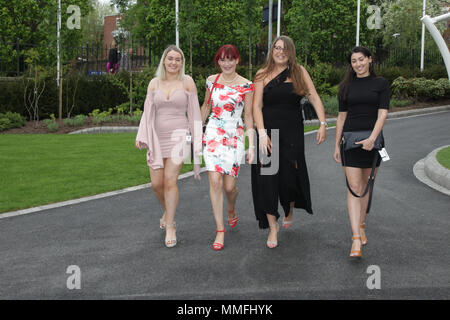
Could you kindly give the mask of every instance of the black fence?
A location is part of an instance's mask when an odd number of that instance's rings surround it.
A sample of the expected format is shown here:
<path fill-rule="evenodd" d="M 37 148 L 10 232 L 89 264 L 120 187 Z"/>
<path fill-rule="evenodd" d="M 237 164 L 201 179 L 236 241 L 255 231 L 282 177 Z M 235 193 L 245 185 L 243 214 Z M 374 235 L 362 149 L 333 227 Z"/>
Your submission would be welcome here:
<path fill-rule="evenodd" d="M 19 76 L 26 72 L 28 67 L 26 59 L 28 49 L 34 48 L 40 57 L 39 64 L 43 66 L 56 67 L 56 44 L 50 45 L 36 45 L 23 43 L 18 40 L 13 43 L 0 43 L 0 76 Z M 68 70 L 68 67 L 81 71 L 88 75 L 107 73 L 106 66 L 111 46 L 104 46 L 87 44 L 83 46 L 68 48 L 63 48 L 61 62 L 65 66 L 64 70 Z M 119 70 L 124 66 L 123 60 L 127 57 L 128 63 L 125 69 L 136 71 L 142 70 L 145 66 L 158 64 L 161 52 L 157 52 L 152 46 L 151 39 L 145 43 L 133 41 L 132 52 L 128 51 L 131 47 L 119 45 L 118 50 Z M 394 66 L 404 66 L 415 68 L 420 67 L 420 48 L 371 48 L 376 64 L 387 67 Z M 193 44 L 193 66 L 211 66 L 215 53 L 220 45 L 205 41 Z M 344 65 L 349 50 L 342 45 L 326 49 L 333 54 L 320 60 L 337 66 Z M 267 45 L 257 45 L 252 48 L 251 53 L 252 65 L 258 66 L 265 62 L 267 54 Z M 425 66 L 436 65 L 443 65 L 441 53 L 437 50 L 425 50 Z M 237 46 L 241 54 L 243 66 L 247 64 L 249 57 L 248 46 Z M 190 59 L 189 48 L 183 48 L 188 65 Z M 313 60 L 309 57 L 308 62 Z M 301 61 L 305 61 L 303 56 Z"/>

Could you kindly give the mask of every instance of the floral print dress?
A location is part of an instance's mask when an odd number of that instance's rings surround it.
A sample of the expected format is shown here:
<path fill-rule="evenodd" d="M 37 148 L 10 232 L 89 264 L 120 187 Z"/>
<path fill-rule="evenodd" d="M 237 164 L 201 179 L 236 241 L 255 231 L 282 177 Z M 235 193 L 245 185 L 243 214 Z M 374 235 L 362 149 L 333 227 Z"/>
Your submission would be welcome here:
<path fill-rule="evenodd" d="M 237 178 L 241 162 L 245 161 L 244 138 L 244 127 L 242 119 L 242 114 L 244 107 L 245 94 L 254 90 L 254 85 L 251 82 L 240 85 L 228 86 L 216 83 L 211 97 L 212 111 L 210 115 L 203 139 L 203 154 L 207 171 L 213 171 L 232 176 Z M 206 80 L 206 86 L 211 93 L 213 82 Z"/>

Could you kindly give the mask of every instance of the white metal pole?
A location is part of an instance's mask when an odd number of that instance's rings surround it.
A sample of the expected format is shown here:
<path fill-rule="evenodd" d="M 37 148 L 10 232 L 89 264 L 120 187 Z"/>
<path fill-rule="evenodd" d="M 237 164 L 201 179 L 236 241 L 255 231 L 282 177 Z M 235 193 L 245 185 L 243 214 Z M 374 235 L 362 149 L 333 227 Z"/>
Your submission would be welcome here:
<path fill-rule="evenodd" d="M 178 0 L 175 0 L 176 19 L 176 46 L 179 47 L 179 21 L 178 16 L 179 8 L 179 4 Z"/>
<path fill-rule="evenodd" d="M 269 56 L 270 49 L 272 41 L 272 16 L 273 0 L 269 0 L 269 13 L 268 30 L 268 52 L 267 56 Z"/>
<path fill-rule="evenodd" d="M 280 35 L 280 29 L 281 21 L 280 23 L 281 17 L 281 0 L 278 0 L 277 13 L 277 37 L 281 36 Z"/>
<path fill-rule="evenodd" d="M 422 24 L 422 31 L 421 50 L 421 56 L 420 71 L 423 72 L 424 68 L 424 59 L 425 41 L 425 24 Z M 422 16 L 424 17 L 426 13 L 426 0 L 423 0 L 423 14 Z"/>
<path fill-rule="evenodd" d="M 449 79 L 450 81 L 450 53 L 445 41 L 439 31 L 435 25 L 435 23 L 444 20 L 450 19 L 450 13 L 446 13 L 446 14 L 438 16 L 439 17 L 432 18 L 427 15 L 424 16 L 421 20 L 425 25 L 429 31 L 437 45 L 442 55 L 447 71 Z"/>
<path fill-rule="evenodd" d="M 57 19 L 57 80 L 56 78 L 58 88 L 59 88 L 60 82 L 60 39 L 61 19 L 61 0 L 58 0 Z"/>
<path fill-rule="evenodd" d="M 360 0 L 358 0 L 357 3 L 357 22 L 356 39 L 356 46 L 359 46 L 360 29 Z"/>

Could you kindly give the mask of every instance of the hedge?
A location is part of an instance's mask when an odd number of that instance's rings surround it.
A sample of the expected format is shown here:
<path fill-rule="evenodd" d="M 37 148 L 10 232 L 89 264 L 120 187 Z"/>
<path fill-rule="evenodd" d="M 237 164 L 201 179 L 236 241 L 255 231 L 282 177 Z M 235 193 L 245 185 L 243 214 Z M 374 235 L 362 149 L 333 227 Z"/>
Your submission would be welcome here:
<path fill-rule="evenodd" d="M 129 110 L 129 102 L 128 91 L 130 73 L 123 72 L 115 75 L 81 76 L 77 73 L 71 73 L 65 76 L 63 83 L 63 118 L 68 117 L 69 113 L 71 117 L 81 114 L 86 115 L 96 109 L 103 111 L 120 106 L 125 109 Z M 0 113 L 15 112 L 30 118 L 24 104 L 24 91 L 26 82 L 29 81 L 29 89 L 33 84 L 33 79 L 15 78 L 8 81 L 0 80 Z M 318 91 L 321 96 L 334 96 L 336 92 L 336 86 L 342 79 L 346 71 L 346 67 L 337 68 L 327 63 L 317 63 L 313 66 L 306 66 Z M 389 68 L 381 67 L 377 68 L 377 73 L 385 78 L 392 84 L 398 77 L 411 78 L 419 76 L 430 79 L 437 79 L 447 77 L 445 66 L 430 66 L 422 73 L 417 69 L 413 69 L 401 67 L 393 67 Z M 54 75 L 45 79 L 45 89 L 39 101 L 39 119 L 49 118 L 51 114 L 58 115 L 58 89 Z M 138 108 L 142 109 L 146 95 L 148 84 L 155 74 L 155 67 L 147 67 L 141 72 L 133 73 L 133 95 L 134 109 Z M 218 67 L 193 67 L 193 77 L 197 86 L 200 104 L 204 99 L 206 78 L 210 75 L 219 72 Z M 249 79 L 248 65 L 239 65 L 236 72 Z M 260 67 L 254 66 L 250 77 L 252 81 L 256 72 Z M 438 94 L 431 93 L 430 98 L 442 97 Z M 421 97 L 426 98 L 426 92 L 421 92 Z M 74 106 L 71 111 L 72 103 Z"/>

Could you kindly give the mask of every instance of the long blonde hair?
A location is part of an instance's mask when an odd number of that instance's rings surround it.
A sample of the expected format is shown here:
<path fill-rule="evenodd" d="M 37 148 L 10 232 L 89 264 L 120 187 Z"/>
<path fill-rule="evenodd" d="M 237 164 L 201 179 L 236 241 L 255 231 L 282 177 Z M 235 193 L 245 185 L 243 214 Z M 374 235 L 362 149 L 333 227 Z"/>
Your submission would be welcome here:
<path fill-rule="evenodd" d="M 280 40 L 283 41 L 286 52 L 288 56 L 288 66 L 290 73 L 290 78 L 292 79 L 295 93 L 302 96 L 306 95 L 307 91 L 305 83 L 303 78 L 301 69 L 300 65 L 296 62 L 296 51 L 294 43 L 292 39 L 287 36 L 281 35 L 274 40 L 271 47 L 268 57 L 264 66 L 260 69 L 265 70 L 255 76 L 255 82 L 259 80 L 263 79 L 268 76 L 272 73 L 275 67 L 275 63 L 273 57 L 273 53 L 276 42 Z"/>
<path fill-rule="evenodd" d="M 167 55 L 170 51 L 174 51 L 180 53 L 182 57 L 182 65 L 179 72 L 178 76 L 178 80 L 183 80 L 185 76 L 185 58 L 183 53 L 182 50 L 175 45 L 169 45 L 164 51 L 157 69 L 155 75 L 159 80 L 166 80 L 166 72 L 164 64 L 164 61 Z"/>

